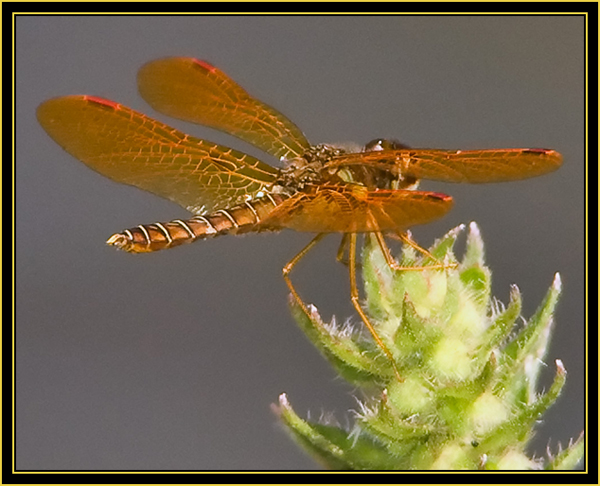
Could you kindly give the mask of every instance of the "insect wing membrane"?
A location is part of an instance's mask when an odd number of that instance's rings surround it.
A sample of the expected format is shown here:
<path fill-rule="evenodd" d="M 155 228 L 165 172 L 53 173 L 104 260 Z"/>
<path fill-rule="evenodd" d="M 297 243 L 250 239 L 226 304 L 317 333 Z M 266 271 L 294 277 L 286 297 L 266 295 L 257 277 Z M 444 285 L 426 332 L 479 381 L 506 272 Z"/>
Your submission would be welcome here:
<path fill-rule="evenodd" d="M 153 61 L 142 66 L 138 74 L 138 87 L 143 98 L 155 109 L 172 117 L 208 126 L 229 133 L 254 145 L 275 157 L 290 158 L 300 156 L 310 145 L 298 127 L 278 111 L 255 99 L 220 70 L 204 61 L 191 58 L 175 57 Z"/>
<path fill-rule="evenodd" d="M 226 207 L 240 202 L 262 190 L 264 186 L 274 181 L 277 173 L 276 169 L 250 156 L 216 144 L 191 137 L 175 129 L 119 104 L 99 98 L 82 95 L 51 99 L 40 105 L 37 112 L 39 122 L 46 131 L 61 147 L 93 169 L 115 181 L 135 186 L 180 204 L 191 212 L 198 213 L 220 206 Z"/>
<path fill-rule="evenodd" d="M 262 225 L 265 229 L 282 227 L 307 232 L 363 232 L 397 230 L 402 230 L 415 225 L 428 223 L 445 215 L 452 206 L 452 198 L 446 195 L 432 192 L 397 190 L 369 190 L 362 186 L 332 186 L 316 188 L 312 193 L 298 193 L 275 208 Z"/>
<path fill-rule="evenodd" d="M 515 181 L 543 175 L 559 168 L 562 163 L 562 156 L 554 150 L 542 149 L 499 149 L 466 151 L 430 149 L 403 149 L 399 150 L 387 150 L 343 155 L 333 158 L 330 164 L 334 166 L 357 165 L 365 164 L 379 166 L 388 170 L 395 168 L 400 174 L 418 179 L 438 180 L 448 182 L 482 183 Z"/>

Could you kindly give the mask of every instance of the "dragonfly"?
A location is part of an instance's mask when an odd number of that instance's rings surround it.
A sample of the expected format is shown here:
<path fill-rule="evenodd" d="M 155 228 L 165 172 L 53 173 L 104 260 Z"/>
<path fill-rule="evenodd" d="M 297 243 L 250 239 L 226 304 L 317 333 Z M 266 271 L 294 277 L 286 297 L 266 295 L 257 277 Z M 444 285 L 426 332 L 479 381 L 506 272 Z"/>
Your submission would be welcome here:
<path fill-rule="evenodd" d="M 375 139 L 359 149 L 327 144 L 311 145 L 298 127 L 280 112 L 253 97 L 221 70 L 205 61 L 182 56 L 151 61 L 140 68 L 137 81 L 140 93 L 153 109 L 171 117 L 220 130 L 251 144 L 280 161 L 280 167 L 274 167 L 248 154 L 189 135 L 118 103 L 90 95 L 65 96 L 44 101 L 37 109 L 38 121 L 48 134 L 67 152 L 101 174 L 117 182 L 134 186 L 177 203 L 193 214 L 192 218 L 138 225 L 111 236 L 106 243 L 131 253 L 153 252 L 216 236 L 288 229 L 318 234 L 283 268 L 283 276 L 293 297 L 306 314 L 311 315 L 291 281 L 290 271 L 327 233 L 343 234 L 338 257 L 347 249 L 352 303 L 374 340 L 391 362 L 397 378 L 401 380 L 395 359 L 360 305 L 356 277 L 357 234 L 374 234 L 391 268 L 399 268 L 385 243 L 384 235 L 395 235 L 414 245 L 406 235 L 408 228 L 438 220 L 452 208 L 453 199 L 442 193 L 416 190 L 420 179 L 464 183 L 479 183 L 513 181 L 542 175 L 557 170 L 563 160 L 556 150 L 535 148 L 468 150 L 414 149 L 394 140 Z"/>

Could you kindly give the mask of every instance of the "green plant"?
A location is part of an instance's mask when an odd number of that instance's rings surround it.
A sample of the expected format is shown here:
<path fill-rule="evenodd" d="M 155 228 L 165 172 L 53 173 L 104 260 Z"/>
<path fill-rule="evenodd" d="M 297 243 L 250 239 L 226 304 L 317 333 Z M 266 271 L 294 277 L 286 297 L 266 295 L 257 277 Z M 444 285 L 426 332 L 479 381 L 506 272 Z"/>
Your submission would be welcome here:
<path fill-rule="evenodd" d="M 556 373 L 553 383 L 545 393 L 537 393 L 537 383 L 553 325 L 553 314 L 561 289 L 561 282 L 558 274 L 540 307 L 527 323 L 518 324 L 522 299 L 518 288 L 513 285 L 507 307 L 491 297 L 491 272 L 483 262 L 483 243 L 477 226 L 473 223 L 468 234 L 465 256 L 457 263 L 452 247 L 464 227 L 455 228 L 435 243 L 429 251 L 437 259 L 447 264 L 445 269 L 418 269 L 414 271 L 393 271 L 386 263 L 379 247 L 367 237 L 361 260 L 366 298 L 365 307 L 378 333 L 393 355 L 403 381 L 398 380 L 389 359 L 366 333 L 350 327 L 324 323 L 312 305 L 308 314 L 292 298 L 291 307 L 298 324 L 344 379 L 361 389 L 370 399 L 360 401 L 354 425 L 350 430 L 334 425 L 304 420 L 293 411 L 284 393 L 276 410 L 294 439 L 327 468 L 351 470 L 476 470 L 573 469 L 583 455 L 583 434 L 567 448 L 545 458 L 531 458 L 525 453 L 536 423 L 557 398 L 565 382 L 566 372 L 560 360 L 556 360 Z M 405 246 L 400 264 L 404 267 L 422 267 L 433 263 L 429 257 L 417 255 L 413 248 Z"/>

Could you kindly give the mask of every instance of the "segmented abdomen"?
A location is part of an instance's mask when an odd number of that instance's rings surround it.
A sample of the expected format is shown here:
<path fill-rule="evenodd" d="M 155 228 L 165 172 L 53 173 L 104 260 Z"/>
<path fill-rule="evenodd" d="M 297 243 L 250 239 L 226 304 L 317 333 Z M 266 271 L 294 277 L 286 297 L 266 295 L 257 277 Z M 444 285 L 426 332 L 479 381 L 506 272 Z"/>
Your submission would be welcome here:
<path fill-rule="evenodd" d="M 253 201 L 248 201 L 232 208 L 215 211 L 209 215 L 197 216 L 187 220 L 179 219 L 164 223 L 156 223 L 138 226 L 113 235 L 107 240 L 107 244 L 112 245 L 129 252 L 138 253 L 151 252 L 169 248 L 192 242 L 196 240 L 227 234 L 250 232 L 277 206 L 288 197 L 280 194 L 267 194 L 263 197 Z"/>

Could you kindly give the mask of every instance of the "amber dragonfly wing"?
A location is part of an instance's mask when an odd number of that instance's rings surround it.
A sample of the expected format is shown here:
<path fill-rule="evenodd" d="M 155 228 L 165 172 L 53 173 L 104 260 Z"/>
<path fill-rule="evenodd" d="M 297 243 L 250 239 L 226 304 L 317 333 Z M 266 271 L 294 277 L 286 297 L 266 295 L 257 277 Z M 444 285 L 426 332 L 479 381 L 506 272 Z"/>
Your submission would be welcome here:
<path fill-rule="evenodd" d="M 453 202 L 450 196 L 433 192 L 406 190 L 369 190 L 365 186 L 349 184 L 342 186 L 328 185 L 309 188 L 307 192 L 297 193 L 277 206 L 261 224 L 264 229 L 279 228 L 287 228 L 299 231 L 324 233 L 331 232 L 349 233 L 362 232 L 400 231 L 416 225 L 428 223 L 442 217 L 451 209 Z"/>
<path fill-rule="evenodd" d="M 220 70 L 204 61 L 192 58 L 174 57 L 152 61 L 142 66 L 138 74 L 138 88 L 143 98 L 156 110 L 172 117 L 207 126 L 226 132 L 252 144 L 269 154 L 279 158 L 291 158 L 301 156 L 310 146 L 300 129 L 281 113 L 251 96 L 241 87 Z"/>
<path fill-rule="evenodd" d="M 171 127 L 117 103 L 92 96 L 81 95 L 57 98 L 46 101 L 38 107 L 37 116 L 40 123 L 50 136 L 66 151 L 83 162 L 91 168 L 114 181 L 135 186 L 175 202 L 196 214 L 202 214 L 219 207 L 227 207 L 241 203 L 255 196 L 276 179 L 278 170 L 247 154 L 187 135 Z"/>
<path fill-rule="evenodd" d="M 415 178 L 450 182 L 481 183 L 514 181 L 542 175 L 558 169 L 562 163 L 562 156 L 554 150 L 542 149 L 498 149 L 463 151 L 458 150 L 416 149 L 398 149 L 339 155 L 330 161 L 331 167 L 367 164 L 398 171 L 399 174 Z"/>

